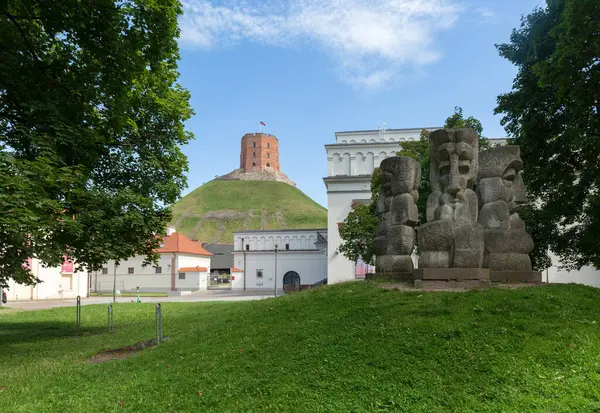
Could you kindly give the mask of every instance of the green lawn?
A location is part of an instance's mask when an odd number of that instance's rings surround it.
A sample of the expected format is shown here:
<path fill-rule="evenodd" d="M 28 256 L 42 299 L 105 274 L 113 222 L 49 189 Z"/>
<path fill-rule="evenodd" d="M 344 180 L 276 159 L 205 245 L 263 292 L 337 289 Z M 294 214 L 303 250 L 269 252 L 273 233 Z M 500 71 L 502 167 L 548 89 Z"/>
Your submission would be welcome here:
<path fill-rule="evenodd" d="M 576 285 L 466 292 L 403 292 L 378 288 L 368 283 L 348 283 L 259 301 L 228 303 L 164 303 L 164 333 L 171 339 L 131 358 L 99 364 L 83 363 L 101 349 L 131 344 L 154 336 L 154 304 L 116 303 L 114 315 L 116 334 L 106 333 L 106 306 L 82 306 L 82 332 L 74 331 L 75 312 L 72 307 L 33 312 L 4 313 L 0 315 L 0 411 L 5 412 L 355 412 L 600 412 L 600 290 Z"/>
<path fill-rule="evenodd" d="M 141 292 L 139 293 L 140 297 L 167 297 L 169 293 L 163 292 Z M 112 290 L 111 292 L 107 292 L 99 293 L 90 292 L 90 296 L 108 296 L 112 297 L 113 295 Z M 125 297 L 137 297 L 137 293 L 135 292 L 121 292 L 120 296 Z"/>

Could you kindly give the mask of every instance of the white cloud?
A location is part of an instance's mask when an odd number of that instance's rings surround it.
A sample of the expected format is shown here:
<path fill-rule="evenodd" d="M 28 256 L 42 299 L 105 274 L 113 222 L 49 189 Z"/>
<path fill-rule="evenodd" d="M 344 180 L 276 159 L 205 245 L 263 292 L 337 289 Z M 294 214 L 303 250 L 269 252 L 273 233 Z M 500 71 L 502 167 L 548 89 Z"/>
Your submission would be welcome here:
<path fill-rule="evenodd" d="M 452 0 L 225 0 L 219 2 L 204 0 L 184 0 L 184 14 L 181 19 L 181 42 L 205 48 L 246 40 L 266 44 L 281 46 L 291 45 L 303 40 L 313 42 L 335 59 L 344 80 L 371 89 L 377 89 L 401 75 L 407 69 L 415 68 L 438 61 L 442 53 L 435 47 L 435 37 L 438 32 L 452 28 L 458 17 L 459 9 Z"/>
<path fill-rule="evenodd" d="M 484 23 L 489 21 L 493 18 L 495 17 L 495 12 L 492 10 L 488 8 L 480 7 L 482 8 L 477 8 L 476 11 L 479 16 L 479 23 Z"/>

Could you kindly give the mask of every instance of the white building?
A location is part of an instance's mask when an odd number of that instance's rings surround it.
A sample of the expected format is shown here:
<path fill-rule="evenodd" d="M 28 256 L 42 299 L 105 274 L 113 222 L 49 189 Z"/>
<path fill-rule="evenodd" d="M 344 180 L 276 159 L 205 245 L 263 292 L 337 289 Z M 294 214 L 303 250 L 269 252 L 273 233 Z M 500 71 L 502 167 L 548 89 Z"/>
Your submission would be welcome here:
<path fill-rule="evenodd" d="M 143 292 L 191 291 L 202 289 L 207 289 L 210 270 L 212 253 L 203 248 L 200 242 L 191 240 L 182 234 L 169 229 L 168 235 L 164 237 L 161 246 L 157 251 L 160 255 L 158 266 L 143 266 L 144 257 L 140 256 L 131 258 L 121 262 L 115 267 L 114 261 L 109 261 L 101 271 L 92 273 L 91 290 L 99 293 L 112 291 L 115 284 L 115 271 L 116 273 L 116 289 L 122 291 L 135 291 L 137 286 Z"/>
<path fill-rule="evenodd" d="M 235 268 L 232 269 L 232 288 L 252 290 L 261 289 L 274 291 L 276 281 L 278 290 L 303 289 L 325 281 L 327 277 L 327 258 L 324 251 L 326 247 L 327 229 L 284 229 L 280 230 L 242 231 L 234 233 L 234 262 Z"/>
<path fill-rule="evenodd" d="M 8 303 L 12 301 L 25 300 L 57 299 L 66 298 L 87 297 L 89 290 L 89 280 L 87 272 L 74 272 L 74 266 L 72 262 L 65 261 L 62 266 L 45 268 L 39 259 L 35 258 L 27 261 L 26 265 L 41 282 L 34 286 L 29 286 L 18 284 L 13 280 L 9 280 L 8 285 L 8 289 L 4 290 L 6 292 Z"/>
<path fill-rule="evenodd" d="M 383 159 L 394 156 L 401 148 L 402 141 L 418 140 L 422 129 L 433 131 L 440 127 L 376 130 L 341 132 L 336 132 L 336 143 L 325 145 L 328 163 L 328 176 L 323 179 L 327 189 L 328 201 L 328 271 L 328 284 L 350 280 L 357 278 L 355 264 L 336 251 L 341 243 L 337 224 L 345 219 L 349 212 L 354 201 L 363 202 L 371 202 L 370 183 L 373 170 L 378 167 Z"/>

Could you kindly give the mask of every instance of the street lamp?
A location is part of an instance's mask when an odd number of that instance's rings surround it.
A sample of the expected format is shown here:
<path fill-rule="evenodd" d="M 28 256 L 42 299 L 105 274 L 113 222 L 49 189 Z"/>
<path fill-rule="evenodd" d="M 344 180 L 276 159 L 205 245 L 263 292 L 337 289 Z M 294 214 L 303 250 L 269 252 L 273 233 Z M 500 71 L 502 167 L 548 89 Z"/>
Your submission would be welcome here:
<path fill-rule="evenodd" d="M 277 250 L 278 246 L 279 245 L 275 244 L 275 266 L 274 285 L 274 296 L 277 297 Z"/>

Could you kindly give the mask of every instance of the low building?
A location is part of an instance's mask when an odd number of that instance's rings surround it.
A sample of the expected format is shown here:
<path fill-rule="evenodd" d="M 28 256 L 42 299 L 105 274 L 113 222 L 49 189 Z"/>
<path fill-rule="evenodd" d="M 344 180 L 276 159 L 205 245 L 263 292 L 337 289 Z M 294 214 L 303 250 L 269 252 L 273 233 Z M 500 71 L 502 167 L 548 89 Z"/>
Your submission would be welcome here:
<path fill-rule="evenodd" d="M 211 258 L 213 254 L 203 248 L 200 242 L 191 240 L 182 234 L 177 232 L 173 229 L 169 229 L 168 235 L 164 237 L 161 246 L 157 251 L 160 257 L 156 266 L 143 266 L 144 256 L 134 257 L 120 263 L 116 267 L 114 261 L 109 261 L 102 270 L 92 274 L 92 290 L 99 293 L 113 291 L 114 285 L 118 291 L 135 291 L 137 287 L 143 292 L 191 291 L 208 288 L 208 279 L 211 269 Z"/>
<path fill-rule="evenodd" d="M 214 244 L 202 243 L 203 248 L 212 253 L 211 262 L 211 272 L 214 277 L 222 274 L 231 274 L 234 266 L 233 250 L 234 248 L 232 244 Z"/>
<path fill-rule="evenodd" d="M 327 229 L 294 229 L 272 230 L 242 231 L 234 233 L 234 270 L 232 274 L 232 289 L 259 290 L 284 290 L 288 291 L 309 288 L 318 284 L 325 283 L 327 278 L 327 266 L 326 245 Z"/>
<path fill-rule="evenodd" d="M 72 262 L 66 261 L 60 266 L 56 267 L 44 267 L 38 258 L 28 259 L 26 265 L 41 282 L 34 286 L 22 285 L 17 283 L 13 280 L 9 280 L 8 285 L 8 289 L 3 290 L 7 293 L 7 301 L 54 299 L 83 297 L 87 297 L 89 292 L 89 282 L 88 273 L 84 271 L 74 272 L 74 266 Z"/>

